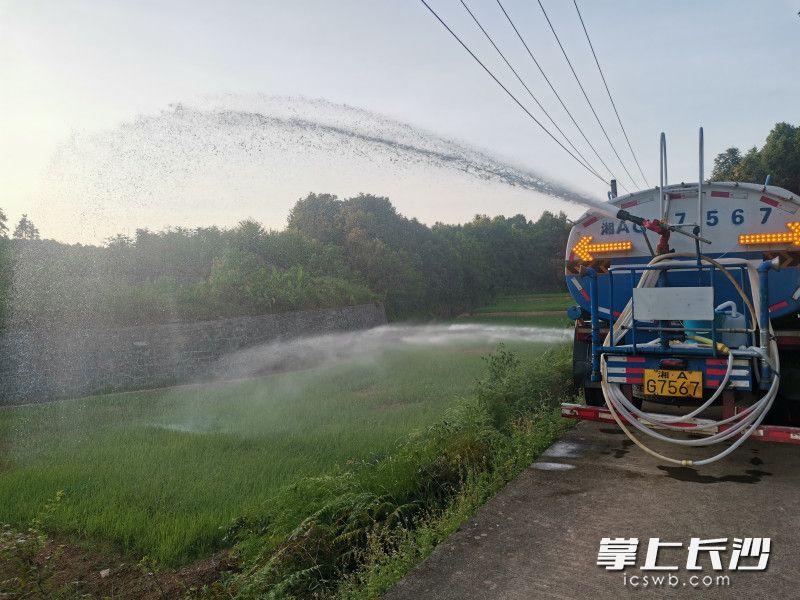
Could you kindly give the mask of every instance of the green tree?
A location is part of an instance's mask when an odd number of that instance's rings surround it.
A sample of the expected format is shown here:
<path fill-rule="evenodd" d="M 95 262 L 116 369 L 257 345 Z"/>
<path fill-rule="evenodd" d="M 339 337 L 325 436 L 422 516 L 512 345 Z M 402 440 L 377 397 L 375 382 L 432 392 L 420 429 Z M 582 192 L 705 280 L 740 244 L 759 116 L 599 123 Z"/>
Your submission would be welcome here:
<path fill-rule="evenodd" d="M 770 172 L 768 166 L 764 164 L 763 157 L 756 147 L 753 147 L 744 155 L 741 162 L 734 170 L 731 180 L 736 181 L 759 183 L 765 182 L 767 176 Z M 773 180 L 773 184 L 777 185 L 781 184 Z"/>
<path fill-rule="evenodd" d="M 771 175 L 773 184 L 786 189 L 796 194 L 800 194 L 800 128 L 781 121 L 775 125 L 768 135 L 762 148 L 753 147 L 744 155 L 736 148 L 729 148 L 715 158 L 711 181 L 737 181 L 761 183 L 766 179 L 767 175 Z"/>
<path fill-rule="evenodd" d="M 311 193 L 305 198 L 298 201 L 290 212 L 288 220 L 288 229 L 299 231 L 311 238 L 324 243 L 341 242 L 340 231 L 338 220 L 342 205 L 335 195 Z"/>
<path fill-rule="evenodd" d="M 8 232 L 7 221 L 7 217 L 1 207 L 0 209 L 0 238 L 5 239 L 7 238 Z"/>
<path fill-rule="evenodd" d="M 230 232 L 234 247 L 244 252 L 256 253 L 260 253 L 266 233 L 262 225 L 253 219 L 248 219 L 239 222 L 237 226 Z"/>
<path fill-rule="evenodd" d="M 774 183 L 800 195 L 800 128 L 786 123 L 778 123 L 769 134 L 766 141 L 760 152 L 762 162 L 768 173 L 772 175 Z"/>
<path fill-rule="evenodd" d="M 36 240 L 40 239 L 39 230 L 27 216 L 26 214 L 23 214 L 14 231 L 13 236 L 15 239 L 28 240 Z"/>
<path fill-rule="evenodd" d="M 742 156 L 740 150 L 735 147 L 731 147 L 716 156 L 714 160 L 714 166 L 711 177 L 712 180 L 721 181 L 729 179 L 733 176 L 734 169 L 742 162 Z"/>

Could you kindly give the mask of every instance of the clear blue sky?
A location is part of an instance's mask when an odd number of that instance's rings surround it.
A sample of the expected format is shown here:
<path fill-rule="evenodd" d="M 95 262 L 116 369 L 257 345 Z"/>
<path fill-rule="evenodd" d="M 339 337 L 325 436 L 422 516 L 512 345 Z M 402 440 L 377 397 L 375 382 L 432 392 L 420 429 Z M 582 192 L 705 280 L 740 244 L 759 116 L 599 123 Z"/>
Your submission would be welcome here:
<path fill-rule="evenodd" d="M 217 93 L 301 95 L 359 106 L 489 150 L 601 198 L 606 191 L 542 135 L 415 0 L 257 1 L 220 2 L 26 1 L 0 0 L 0 205 L 14 221 L 27 210 L 46 235 L 66 239 L 79 238 L 61 213 L 48 213 L 42 178 L 56 150 L 75 132 L 108 132 L 139 115 L 156 114 L 169 104 Z M 632 142 L 651 184 L 657 180 L 657 143 L 659 131 L 667 131 L 672 180 L 696 180 L 696 130 L 705 126 L 707 172 L 716 153 L 727 147 L 760 145 L 771 126 L 778 120 L 799 122 L 800 0 L 643 2 L 639 0 L 583 0 L 579 3 Z M 419 199 L 425 188 L 387 174 L 385 180 L 369 180 L 369 191 L 390 195 L 403 212 L 429 222 L 435 220 L 462 221 L 484 205 L 486 213 L 521 212 L 533 218 L 546 206 L 517 191 L 480 187 L 432 205 Z M 610 166 L 620 172 L 564 63 L 535 0 L 505 0 L 505 5 L 529 39 L 531 47 Z M 632 164 L 586 45 L 571 1 L 543 0 L 623 159 Z M 470 0 L 470 4 L 568 133 L 571 129 L 492 0 Z M 307 182 L 257 190 L 270 196 L 275 210 L 251 215 L 279 228 L 295 198 L 310 190 L 350 193 L 359 167 L 354 164 L 354 173 L 344 174 L 341 186 L 329 175 L 317 181 L 313 172 L 296 174 L 294 180 Z M 456 0 L 430 0 L 433 5 L 516 91 L 519 87 L 497 61 Z M 166 225 L 172 214 L 140 214 L 130 210 L 107 225 L 118 230 Z M 230 207 L 231 222 L 247 216 Z"/>

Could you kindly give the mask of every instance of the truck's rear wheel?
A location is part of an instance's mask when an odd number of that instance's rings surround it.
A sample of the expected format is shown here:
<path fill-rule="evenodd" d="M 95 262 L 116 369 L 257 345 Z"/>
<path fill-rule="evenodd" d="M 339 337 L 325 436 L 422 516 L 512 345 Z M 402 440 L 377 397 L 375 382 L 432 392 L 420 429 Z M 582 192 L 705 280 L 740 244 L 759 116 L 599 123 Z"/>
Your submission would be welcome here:
<path fill-rule="evenodd" d="M 606 404 L 604 396 L 601 388 L 594 388 L 584 387 L 584 397 L 587 405 L 589 406 L 600 407 Z"/>
<path fill-rule="evenodd" d="M 781 378 L 779 391 L 774 404 L 766 418 L 766 423 L 785 426 L 800 426 L 800 352 L 796 350 L 781 349 L 779 353 L 781 369 Z"/>

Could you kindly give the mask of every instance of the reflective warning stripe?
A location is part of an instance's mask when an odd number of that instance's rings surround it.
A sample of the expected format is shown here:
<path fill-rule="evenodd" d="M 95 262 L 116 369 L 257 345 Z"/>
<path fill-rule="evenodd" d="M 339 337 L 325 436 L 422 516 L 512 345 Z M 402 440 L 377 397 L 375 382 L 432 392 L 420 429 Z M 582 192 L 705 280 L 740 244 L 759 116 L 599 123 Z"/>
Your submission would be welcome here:
<path fill-rule="evenodd" d="M 636 362 L 640 363 L 642 362 L 646 362 L 646 358 L 642 356 L 623 356 L 614 355 L 610 356 L 607 356 L 607 361 L 609 365 L 614 362 Z"/>
<path fill-rule="evenodd" d="M 710 358 L 705 361 L 708 365 L 720 365 L 727 366 L 728 360 L 726 359 L 712 359 Z M 734 367 L 739 366 L 749 366 L 749 361 L 746 359 L 734 359 L 733 363 Z"/>
<path fill-rule="evenodd" d="M 740 192 L 724 191 L 714 190 L 716 191 L 711 191 L 710 195 L 711 197 L 732 198 L 747 199 L 747 192 Z"/>
<path fill-rule="evenodd" d="M 588 301 L 590 300 L 590 297 L 583 287 L 580 283 L 577 277 L 573 277 L 571 280 L 573 284 L 578 291 L 585 300 Z"/>
<path fill-rule="evenodd" d="M 611 377 L 607 377 L 607 381 L 611 383 L 636 384 L 643 384 L 643 377 L 623 377 L 617 376 Z"/>
<path fill-rule="evenodd" d="M 659 370 L 660 358 L 649 358 L 642 356 L 631 356 L 609 355 L 607 359 L 606 375 L 608 382 L 620 384 L 643 384 L 643 375 L 646 368 Z M 699 366 L 695 363 L 689 370 L 701 371 L 703 375 L 703 388 L 718 388 L 727 371 L 728 360 L 721 358 L 710 358 L 704 360 Z M 751 390 L 751 362 L 747 359 L 734 359 L 733 366 L 728 382 L 728 387 L 734 389 Z"/>
<path fill-rule="evenodd" d="M 778 207 L 780 204 L 777 200 L 770 198 L 766 196 L 761 196 L 760 200 L 761 202 L 769 205 L 774 207 Z"/>
<path fill-rule="evenodd" d="M 777 303 L 769 307 L 768 310 L 770 312 L 775 312 L 782 309 L 787 307 L 788 305 L 788 301 L 784 300 L 782 301 Z"/>
<path fill-rule="evenodd" d="M 761 202 L 777 208 L 785 212 L 792 214 L 796 213 L 797 209 L 796 205 L 781 202 L 777 200 L 770 198 L 767 196 L 761 196 L 760 200 Z"/>
<path fill-rule="evenodd" d="M 728 383 L 728 387 L 738 388 L 745 389 L 750 389 L 750 385 L 749 380 L 735 380 L 731 378 Z M 710 379 L 705 382 L 704 387 L 716 388 L 720 386 L 721 380 L 712 380 Z"/>
<path fill-rule="evenodd" d="M 731 377 L 749 377 L 749 370 L 745 369 L 732 369 L 731 373 Z M 717 375 L 720 376 L 724 376 L 727 371 L 726 369 L 707 368 L 705 371 L 709 376 Z"/>

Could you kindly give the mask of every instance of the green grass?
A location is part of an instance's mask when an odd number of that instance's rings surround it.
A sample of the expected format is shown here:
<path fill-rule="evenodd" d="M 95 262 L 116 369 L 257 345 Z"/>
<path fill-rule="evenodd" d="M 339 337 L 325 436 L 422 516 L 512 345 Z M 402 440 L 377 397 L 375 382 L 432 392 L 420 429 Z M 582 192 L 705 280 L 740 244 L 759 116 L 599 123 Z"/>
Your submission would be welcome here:
<path fill-rule="evenodd" d="M 504 296 L 495 300 L 492 304 L 472 309 L 469 315 L 458 317 L 457 322 L 534 327 L 542 327 L 563 328 L 572 327 L 573 321 L 567 317 L 566 310 L 569 306 L 574 304 L 574 299 L 567 293 L 544 293 L 540 294 L 531 294 Z M 558 314 L 522 315 L 501 315 L 489 313 L 537 312 L 535 311 L 554 311 Z"/>
<path fill-rule="evenodd" d="M 401 440 L 441 419 L 448 409 L 472 393 L 474 380 L 483 370 L 481 355 L 492 350 L 487 344 L 433 349 L 419 348 L 388 351 L 368 361 L 273 375 L 253 380 L 218 385 L 107 395 L 0 411 L 0 521 L 23 527 L 61 489 L 67 493 L 47 525 L 52 532 L 116 546 L 135 556 L 148 555 L 165 564 L 178 564 L 211 552 L 223 544 L 224 529 L 240 514 L 259 514 L 278 492 L 300 478 L 342 471 L 351 462 L 379 460 L 396 449 Z M 544 348 L 540 344 L 511 345 L 522 356 L 534 356 Z"/>
<path fill-rule="evenodd" d="M 566 292 L 561 292 L 557 293 L 550 293 L 515 295 L 505 296 L 498 298 L 491 304 L 474 309 L 469 312 L 476 313 L 507 312 L 548 311 L 566 310 L 570 305 L 575 303 L 570 294 Z"/>
<path fill-rule="evenodd" d="M 573 425 L 560 418 L 556 411 L 532 416 L 528 414 L 517 421 L 514 433 L 507 441 L 503 450 L 504 456 L 498 468 L 481 472 L 467 479 L 457 495 L 442 510 L 428 510 L 411 526 L 380 530 L 370 538 L 363 562 L 358 570 L 344 578 L 333 597 L 339 600 L 370 600 L 381 597 L 418 564 L 429 556 L 438 545 L 470 519 L 477 510 L 505 485 L 531 464 L 558 436 Z"/>

